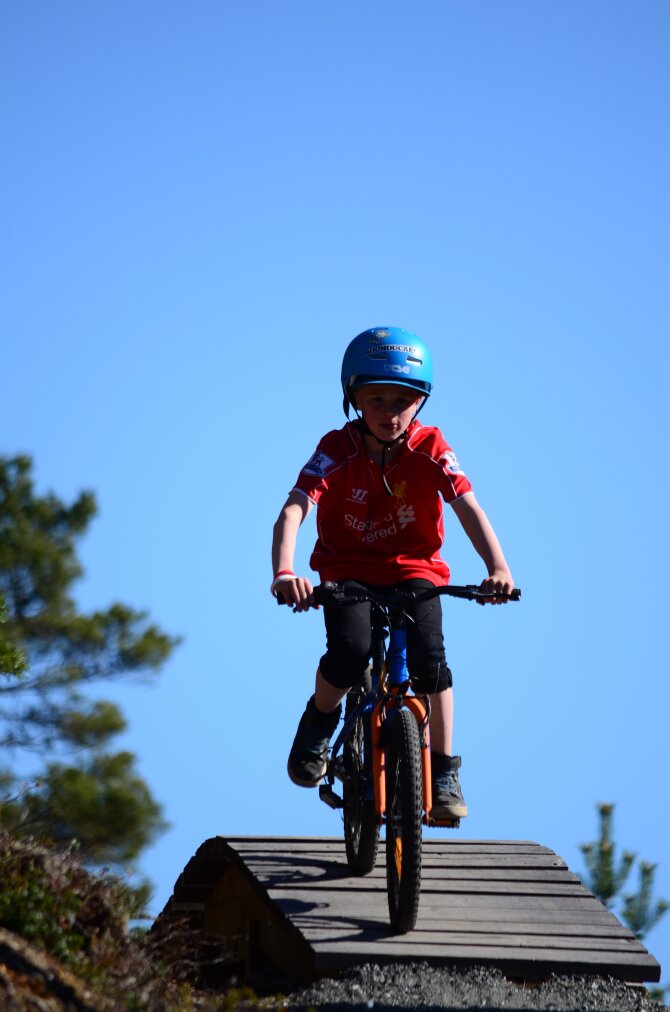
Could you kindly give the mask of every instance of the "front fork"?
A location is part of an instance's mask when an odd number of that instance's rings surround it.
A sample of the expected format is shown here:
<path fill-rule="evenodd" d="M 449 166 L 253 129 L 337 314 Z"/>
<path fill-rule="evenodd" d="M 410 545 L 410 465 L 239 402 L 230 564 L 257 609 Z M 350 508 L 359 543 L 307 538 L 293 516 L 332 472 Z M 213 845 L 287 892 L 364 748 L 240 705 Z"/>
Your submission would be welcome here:
<path fill-rule="evenodd" d="M 428 697 L 401 695 L 393 692 L 381 699 L 374 708 L 371 717 L 372 745 L 372 769 L 375 806 L 379 821 L 383 823 L 386 813 L 386 758 L 385 731 L 387 723 L 393 719 L 393 712 L 404 706 L 412 712 L 418 724 L 421 750 L 423 823 L 429 825 L 432 806 L 432 785 L 429 723 L 430 715 L 430 703 Z"/>

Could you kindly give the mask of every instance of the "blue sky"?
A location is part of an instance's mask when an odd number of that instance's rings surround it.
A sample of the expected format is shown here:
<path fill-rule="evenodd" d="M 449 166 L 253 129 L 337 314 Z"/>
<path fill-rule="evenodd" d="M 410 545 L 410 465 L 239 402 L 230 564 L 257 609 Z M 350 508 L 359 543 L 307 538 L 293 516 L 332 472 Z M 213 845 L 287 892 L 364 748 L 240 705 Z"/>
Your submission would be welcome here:
<path fill-rule="evenodd" d="M 457 600 L 444 606 L 447 655 L 456 678 L 456 743 L 470 815 L 460 832 L 468 838 L 530 839 L 554 849 L 580 871 L 579 844 L 595 838 L 597 801 L 616 802 L 616 840 L 659 866 L 657 893 L 670 898 L 670 831 L 666 820 L 668 675 L 663 577 L 669 562 L 666 536 L 669 212 L 668 63 L 670 8 L 663 0 L 552 0 L 373 2 L 112 2 L 6 2 L 0 12 L 2 383 L 0 452 L 33 454 L 38 487 L 72 499 L 82 487 L 95 490 L 101 512 L 80 550 L 87 574 L 76 590 L 84 609 L 125 600 L 185 640 L 154 685 L 101 686 L 98 694 L 119 700 L 130 722 L 124 738 L 173 827 L 143 856 L 142 869 L 157 883 L 152 912 L 160 911 L 183 867 L 203 840 L 215 834 L 340 834 L 338 816 L 287 780 L 284 761 L 322 649 L 321 616 L 280 612 L 268 596 L 270 530 L 286 493 L 322 433 L 343 423 L 338 370 L 347 341 L 365 327 L 387 323 L 416 331 L 433 349 L 437 385 L 422 418 L 444 429 L 496 528 L 524 597 L 520 606 L 484 610 Z M 454 518 L 448 515 L 445 553 L 457 582 L 477 582 L 485 573 Z M 661 963 L 670 960 L 669 917 L 646 941 Z M 305 568 L 315 535 L 313 516 L 301 533 L 300 562 Z"/>

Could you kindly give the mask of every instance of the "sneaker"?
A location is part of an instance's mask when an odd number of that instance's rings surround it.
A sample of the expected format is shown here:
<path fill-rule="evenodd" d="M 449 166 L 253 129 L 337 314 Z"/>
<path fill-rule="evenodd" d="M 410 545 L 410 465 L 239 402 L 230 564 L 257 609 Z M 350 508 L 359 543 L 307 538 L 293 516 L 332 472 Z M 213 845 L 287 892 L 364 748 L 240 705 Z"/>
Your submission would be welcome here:
<path fill-rule="evenodd" d="M 461 765 L 461 756 L 447 756 L 431 753 L 432 779 L 432 808 L 431 815 L 434 820 L 442 820 L 459 819 L 467 816 L 468 810 L 461 789 L 458 778 L 458 771 Z"/>
<path fill-rule="evenodd" d="M 305 787 L 315 787 L 324 777 L 327 766 L 329 741 L 339 722 L 341 711 L 341 705 L 333 713 L 323 714 L 316 707 L 313 696 L 311 697 L 301 718 L 290 753 L 287 766 L 290 779 L 297 785 Z"/>

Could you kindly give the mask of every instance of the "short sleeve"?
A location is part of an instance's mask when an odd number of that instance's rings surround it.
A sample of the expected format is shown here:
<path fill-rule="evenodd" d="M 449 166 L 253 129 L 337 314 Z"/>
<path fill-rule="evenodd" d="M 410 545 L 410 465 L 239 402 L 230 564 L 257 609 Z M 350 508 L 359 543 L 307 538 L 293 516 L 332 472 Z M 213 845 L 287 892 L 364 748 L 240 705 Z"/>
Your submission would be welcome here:
<path fill-rule="evenodd" d="M 445 501 L 449 503 L 472 491 L 472 486 L 463 469 L 453 449 L 447 444 L 443 442 L 437 462 L 441 470 L 441 484 L 440 491 Z"/>
<path fill-rule="evenodd" d="M 339 467 L 339 453 L 334 437 L 337 433 L 328 433 L 319 443 L 316 450 L 309 459 L 301 470 L 294 486 L 294 490 L 301 492 L 316 504 L 328 486 L 328 476 Z"/>

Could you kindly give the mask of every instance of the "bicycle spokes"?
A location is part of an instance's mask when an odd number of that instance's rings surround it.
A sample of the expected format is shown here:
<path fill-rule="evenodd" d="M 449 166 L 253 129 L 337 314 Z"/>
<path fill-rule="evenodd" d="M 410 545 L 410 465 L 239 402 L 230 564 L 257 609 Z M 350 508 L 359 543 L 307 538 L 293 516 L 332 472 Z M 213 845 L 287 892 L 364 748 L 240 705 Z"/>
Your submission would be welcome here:
<path fill-rule="evenodd" d="M 361 711 L 361 704 L 364 698 L 364 693 L 350 693 L 346 703 L 345 720 L 358 709 L 358 713 L 343 747 L 343 764 L 344 770 L 343 795 L 345 847 L 349 866 L 356 875 L 367 874 L 375 865 L 378 847 L 379 831 L 379 822 L 371 790 L 372 768 L 372 743 L 369 717 Z"/>

